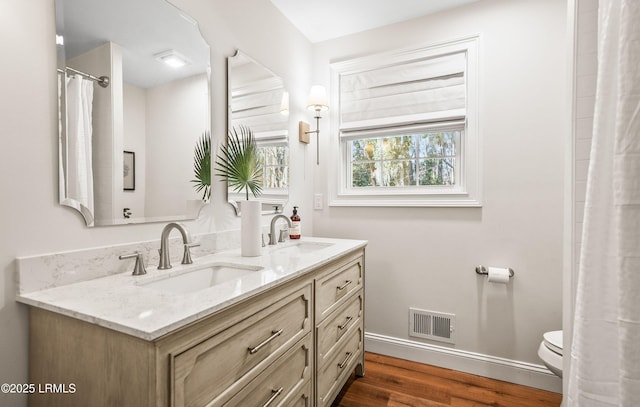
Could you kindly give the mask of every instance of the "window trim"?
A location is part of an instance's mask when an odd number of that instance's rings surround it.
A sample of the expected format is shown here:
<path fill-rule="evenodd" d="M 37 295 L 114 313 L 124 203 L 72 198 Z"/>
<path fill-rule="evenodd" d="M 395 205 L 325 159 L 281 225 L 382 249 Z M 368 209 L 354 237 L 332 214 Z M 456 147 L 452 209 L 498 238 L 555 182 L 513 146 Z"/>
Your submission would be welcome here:
<path fill-rule="evenodd" d="M 452 207 L 482 207 L 481 137 L 478 121 L 479 66 L 478 59 L 479 34 L 467 37 L 416 49 L 415 48 L 367 56 L 331 64 L 332 113 L 330 141 L 331 161 L 339 164 L 329 166 L 329 180 L 328 206 Z M 467 56 L 466 76 L 466 109 L 464 133 L 465 141 L 460 145 L 461 153 L 460 174 L 461 184 L 456 186 L 419 188 L 407 187 L 374 187 L 361 190 L 350 188 L 346 182 L 348 177 L 345 166 L 348 166 L 347 148 L 341 148 L 348 138 L 341 135 L 340 126 L 340 76 L 379 68 L 387 65 L 413 61 L 425 58 L 449 54 L 456 52 L 465 52 Z M 460 117 L 451 117 L 452 122 Z"/>

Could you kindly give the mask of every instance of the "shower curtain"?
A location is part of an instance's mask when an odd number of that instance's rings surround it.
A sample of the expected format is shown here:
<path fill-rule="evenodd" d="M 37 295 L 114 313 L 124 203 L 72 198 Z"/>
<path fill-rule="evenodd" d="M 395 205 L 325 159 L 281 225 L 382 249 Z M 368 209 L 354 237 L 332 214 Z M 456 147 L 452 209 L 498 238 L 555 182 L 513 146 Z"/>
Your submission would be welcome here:
<path fill-rule="evenodd" d="M 577 288 L 567 405 L 584 407 L 597 406 L 640 406 L 640 0 L 600 0 L 598 22 L 598 67 L 593 139 L 590 160 L 584 223 Z"/>
<path fill-rule="evenodd" d="M 93 81 L 77 76 L 67 77 L 67 111 L 67 172 L 66 176 L 67 186 L 67 198 L 75 200 L 92 214 L 94 210 L 93 177 L 92 164 L 92 114 L 93 92 Z"/>

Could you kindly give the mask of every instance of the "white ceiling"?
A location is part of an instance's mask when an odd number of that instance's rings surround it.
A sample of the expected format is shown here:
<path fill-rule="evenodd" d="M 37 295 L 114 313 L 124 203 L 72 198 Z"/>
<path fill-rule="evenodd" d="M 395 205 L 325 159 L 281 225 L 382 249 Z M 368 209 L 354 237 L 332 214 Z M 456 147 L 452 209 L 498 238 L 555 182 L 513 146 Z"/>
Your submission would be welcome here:
<path fill-rule="evenodd" d="M 313 43 L 343 36 L 411 19 L 474 2 L 480 0 L 322 0 L 270 0 L 284 15 L 296 27 Z"/>
<path fill-rule="evenodd" d="M 123 48 L 123 73 L 125 82 L 143 88 L 153 87 L 178 79 L 206 72 L 209 65 L 209 47 L 202 37 L 194 20 L 184 14 L 169 2 L 154 0 L 80 0 L 55 0 L 57 33 L 64 35 L 65 58 L 70 59 L 109 41 L 117 44 Z M 173 69 L 158 61 L 154 55 L 168 50 L 174 50 L 188 58 L 191 63 L 179 69 Z M 88 72 L 96 76 L 102 76 L 105 72 Z"/>

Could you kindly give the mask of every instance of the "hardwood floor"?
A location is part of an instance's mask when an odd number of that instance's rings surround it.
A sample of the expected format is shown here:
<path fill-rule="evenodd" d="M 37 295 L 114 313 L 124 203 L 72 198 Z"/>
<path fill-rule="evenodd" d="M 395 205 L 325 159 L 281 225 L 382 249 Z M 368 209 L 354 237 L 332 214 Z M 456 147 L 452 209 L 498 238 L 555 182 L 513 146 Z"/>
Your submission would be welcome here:
<path fill-rule="evenodd" d="M 451 370 L 371 353 L 365 355 L 366 363 L 365 377 L 359 378 L 352 377 L 331 407 L 409 407 L 476 406 L 533 407 L 560 406 L 561 394 L 546 391 Z"/>

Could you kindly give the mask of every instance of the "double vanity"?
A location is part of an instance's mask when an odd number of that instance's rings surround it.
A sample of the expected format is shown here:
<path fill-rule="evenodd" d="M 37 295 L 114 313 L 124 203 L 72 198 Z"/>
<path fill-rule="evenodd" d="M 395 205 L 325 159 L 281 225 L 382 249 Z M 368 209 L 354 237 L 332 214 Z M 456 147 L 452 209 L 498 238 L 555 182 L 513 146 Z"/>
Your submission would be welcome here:
<path fill-rule="evenodd" d="M 29 394 L 29 406 L 121 406 L 125 407 L 202 406 L 330 406 L 353 371 L 364 374 L 364 241 L 309 238 L 266 246 L 260 257 L 242 257 L 239 250 L 225 250 L 225 231 L 202 238 L 193 247 L 193 263 L 180 265 L 181 243 L 167 237 L 175 224 L 169 224 L 163 233 L 160 256 L 157 241 L 18 259 L 18 301 L 30 305 L 29 383 L 57 386 L 58 392 Z M 125 2 L 111 4 L 106 16 L 99 0 L 56 0 L 56 29 L 65 42 L 56 46 L 59 81 L 64 84 L 69 77 L 98 78 L 110 72 L 109 86 L 95 87 L 93 115 L 92 162 L 67 147 L 83 139 L 84 133 L 71 131 L 66 124 L 68 96 L 65 86 L 59 87 L 60 139 L 60 203 L 80 211 L 88 227 L 194 219 L 207 196 L 194 189 L 192 170 L 198 159 L 192 147 L 210 141 L 211 77 L 209 48 L 194 19 L 168 2 L 152 0 L 134 10 Z M 227 60 L 228 129 L 250 125 L 263 157 L 271 157 L 262 187 L 262 209 L 279 212 L 289 199 L 289 137 L 288 96 L 283 79 L 239 50 Z M 178 70 L 167 70 L 159 60 L 167 51 L 149 57 L 146 48 L 182 52 L 190 62 Z M 238 201 L 244 199 L 229 188 L 226 197 L 239 214 Z M 125 14 L 136 24 L 127 32 L 119 17 Z M 135 174 L 136 160 L 145 171 L 142 177 Z M 73 187 L 93 178 L 93 184 Z M 103 44 L 94 44 L 97 38 L 106 37 Z M 188 246 L 183 259 L 192 255 Z M 188 234 L 181 229 L 184 244 Z"/>
<path fill-rule="evenodd" d="M 238 249 L 195 257 L 190 265 L 175 265 L 166 271 L 147 266 L 147 274 L 135 276 L 130 271 L 19 294 L 19 301 L 30 305 L 30 383 L 74 384 L 72 394 L 31 394 L 29 401 L 31 406 L 296 406 L 330 406 L 353 371 L 358 375 L 364 375 L 364 241 L 320 238 L 305 238 L 265 247 L 260 257 L 241 257 Z"/>

